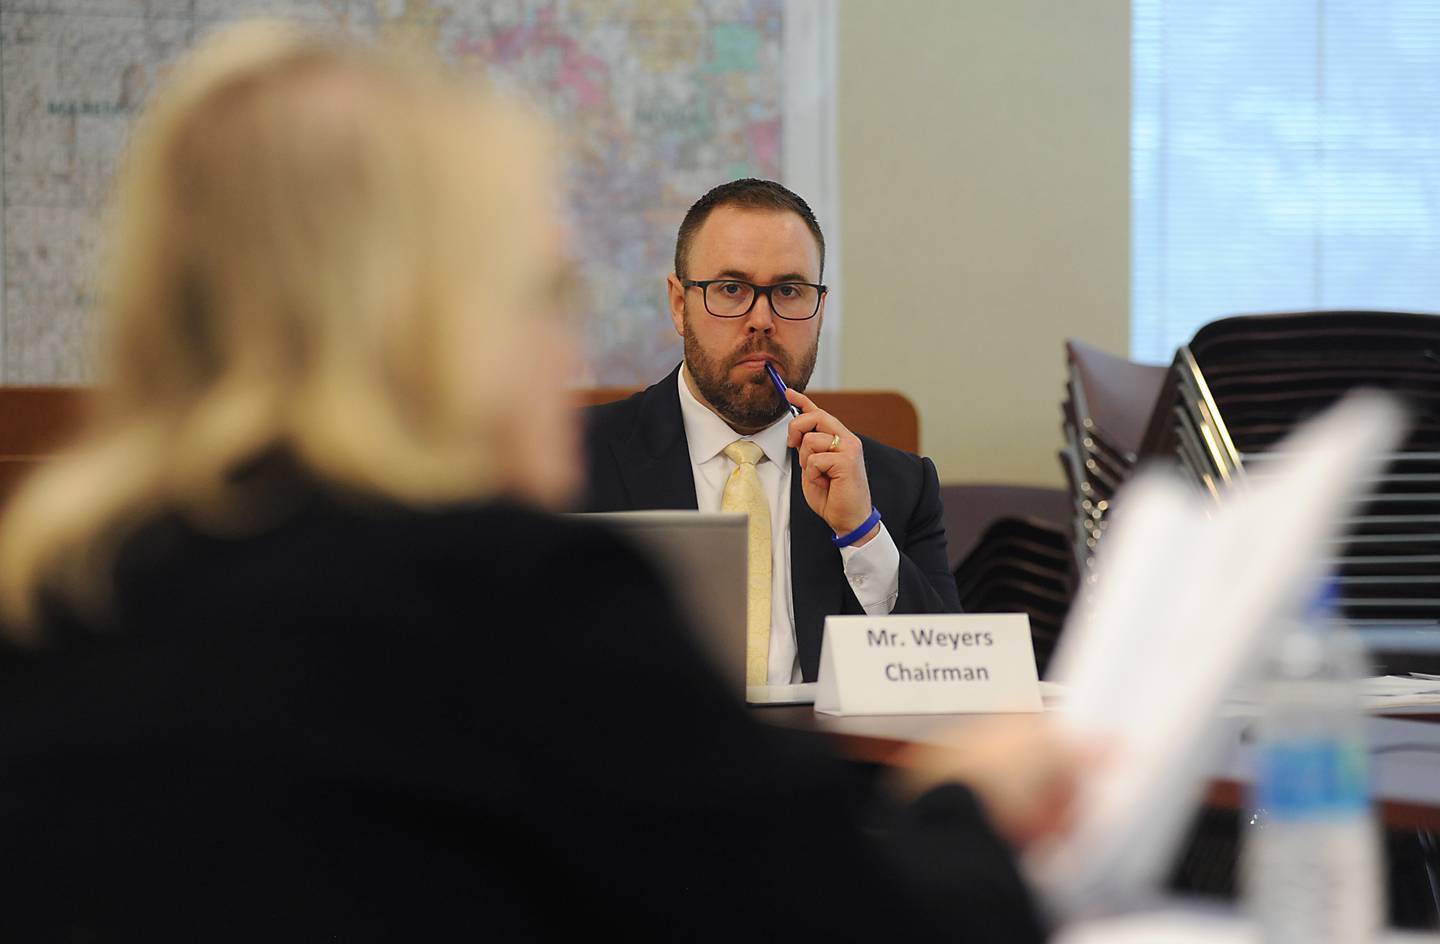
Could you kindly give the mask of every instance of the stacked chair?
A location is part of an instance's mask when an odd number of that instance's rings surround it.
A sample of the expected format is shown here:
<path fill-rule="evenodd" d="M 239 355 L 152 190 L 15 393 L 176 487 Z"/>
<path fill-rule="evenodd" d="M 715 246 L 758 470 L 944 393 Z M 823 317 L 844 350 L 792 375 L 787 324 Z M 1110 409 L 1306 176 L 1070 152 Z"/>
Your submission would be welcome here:
<path fill-rule="evenodd" d="M 1339 591 L 1339 607 L 1350 624 L 1440 628 L 1440 315 L 1387 312 L 1314 312 L 1228 317 L 1205 326 L 1177 353 L 1141 444 L 1141 455 L 1171 458 L 1194 487 L 1222 501 L 1227 486 L 1264 474 L 1273 447 L 1300 422 L 1320 412 L 1355 387 L 1370 387 L 1390 391 L 1409 403 L 1414 429 L 1375 484 L 1377 492 L 1362 504 L 1335 510 L 1349 535 L 1331 557 Z"/>
<path fill-rule="evenodd" d="M 1339 589 L 1339 606 L 1347 622 L 1363 630 L 1368 626 L 1440 630 L 1440 316 L 1410 313 L 1345 311 L 1236 316 L 1209 323 L 1176 352 L 1138 450 L 1141 459 L 1155 458 L 1171 461 L 1199 492 L 1223 502 L 1227 488 L 1264 475 L 1273 449 L 1298 423 L 1320 412 L 1357 387 L 1385 389 L 1407 401 L 1412 413 L 1413 431 L 1375 483 L 1375 495 L 1335 510 L 1349 535 L 1334 547 L 1331 559 Z M 1391 922 L 1405 927 L 1435 927 L 1440 917 L 1435 876 L 1440 873 L 1433 833 L 1420 829 L 1413 834 L 1395 830 L 1386 835 Z M 1176 870 L 1173 886 L 1186 891 L 1233 893 L 1239 827 L 1233 813 L 1209 810 L 1197 821 L 1188 852 Z M 1385 660 L 1389 672 L 1411 667 Z"/>
<path fill-rule="evenodd" d="M 1075 593 L 1075 573 L 1066 530 L 1034 519 L 1002 518 L 993 523 L 954 573 L 963 611 L 975 613 L 1024 612 L 1028 614 L 1037 667 L 1044 676 Z"/>
<path fill-rule="evenodd" d="M 1062 490 L 1019 486 L 963 485 L 942 487 L 946 516 L 947 541 L 962 607 L 970 613 L 1024 612 L 1028 615 L 1038 667 L 1043 676 L 1075 592 L 1076 582 L 1066 520 L 1069 499 Z"/>
<path fill-rule="evenodd" d="M 1067 398 L 1062 405 L 1065 445 L 1059 456 L 1074 500 L 1071 541 L 1079 572 L 1088 579 L 1115 492 L 1134 470 L 1152 409 L 1166 381 L 1167 368 L 1134 363 L 1072 339 L 1066 345 L 1068 368 Z"/>

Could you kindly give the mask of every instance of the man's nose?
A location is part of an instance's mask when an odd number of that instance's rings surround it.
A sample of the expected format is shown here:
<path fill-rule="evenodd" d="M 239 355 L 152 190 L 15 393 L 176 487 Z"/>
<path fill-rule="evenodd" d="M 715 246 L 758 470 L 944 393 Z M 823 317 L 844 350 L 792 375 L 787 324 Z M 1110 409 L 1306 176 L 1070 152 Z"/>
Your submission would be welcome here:
<path fill-rule="evenodd" d="M 758 294 L 746 319 L 746 327 L 748 331 L 769 333 L 773 331 L 775 319 L 769 293 Z"/>

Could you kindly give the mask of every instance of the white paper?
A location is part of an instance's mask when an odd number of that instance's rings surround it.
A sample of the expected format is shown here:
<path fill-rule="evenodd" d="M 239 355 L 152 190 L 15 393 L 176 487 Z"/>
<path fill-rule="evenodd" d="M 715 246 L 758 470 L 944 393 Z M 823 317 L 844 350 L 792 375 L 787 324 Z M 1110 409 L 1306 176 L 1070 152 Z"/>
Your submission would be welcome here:
<path fill-rule="evenodd" d="M 1416 675 L 1406 676 L 1377 676 L 1364 679 L 1359 683 L 1358 692 L 1362 709 L 1368 712 L 1381 713 L 1391 709 L 1426 706 L 1440 704 L 1440 680 Z M 1260 697 L 1258 691 L 1247 689 L 1232 695 L 1226 704 L 1233 715 L 1253 715 L 1260 710 Z"/>
<path fill-rule="evenodd" d="M 1232 492 L 1219 508 L 1167 474 L 1144 472 L 1121 492 L 1097 564 L 1098 581 L 1075 603 L 1052 664 L 1051 676 L 1066 687 L 1065 709 L 1055 717 L 1076 741 L 1107 747 L 1107 762 L 1082 784 L 1076 826 L 1060 841 L 1031 850 L 1025 865 L 1052 908 L 1062 915 L 1103 913 L 1144 897 L 1163 879 L 1221 747 L 1218 721 L 1224 701 L 1251 676 L 1272 627 L 1302 608 L 1323 575 L 1321 560 L 1345 505 L 1399 440 L 1403 417 L 1394 402 L 1377 394 L 1358 394 L 1295 433 L 1281 448 L 1287 456 L 1268 464 L 1266 480 Z"/>
<path fill-rule="evenodd" d="M 972 713 L 1039 712 L 1042 707 L 1028 617 L 1022 614 L 927 614 L 876 616 L 833 616 L 826 619 L 815 711 L 835 715 L 910 715 Z"/>

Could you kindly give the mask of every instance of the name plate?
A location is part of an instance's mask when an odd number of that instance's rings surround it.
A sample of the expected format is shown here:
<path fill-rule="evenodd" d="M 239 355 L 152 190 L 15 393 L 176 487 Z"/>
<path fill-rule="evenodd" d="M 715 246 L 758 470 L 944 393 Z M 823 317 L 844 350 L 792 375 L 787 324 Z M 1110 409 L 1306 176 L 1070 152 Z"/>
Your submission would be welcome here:
<path fill-rule="evenodd" d="M 1042 704 L 1028 618 L 1026 614 L 946 614 L 942 615 L 830 616 L 825 621 L 815 711 L 834 715 L 866 715 L 1041 712 Z"/>

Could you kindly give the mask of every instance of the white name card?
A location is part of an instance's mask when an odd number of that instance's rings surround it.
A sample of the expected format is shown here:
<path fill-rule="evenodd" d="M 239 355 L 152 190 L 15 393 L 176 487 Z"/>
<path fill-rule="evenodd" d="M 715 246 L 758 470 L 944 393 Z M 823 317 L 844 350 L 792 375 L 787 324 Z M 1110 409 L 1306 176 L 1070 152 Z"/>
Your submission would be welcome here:
<path fill-rule="evenodd" d="M 831 616 L 825 622 L 815 711 L 828 714 L 855 715 L 1040 712 L 1042 705 L 1028 619 L 1026 614 L 947 614 L 943 615 Z"/>

